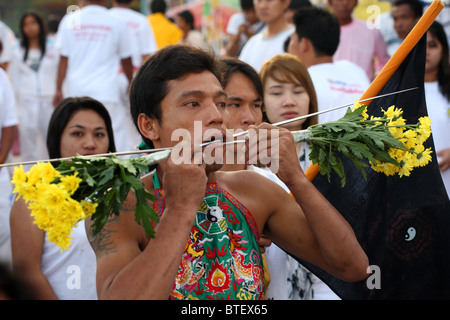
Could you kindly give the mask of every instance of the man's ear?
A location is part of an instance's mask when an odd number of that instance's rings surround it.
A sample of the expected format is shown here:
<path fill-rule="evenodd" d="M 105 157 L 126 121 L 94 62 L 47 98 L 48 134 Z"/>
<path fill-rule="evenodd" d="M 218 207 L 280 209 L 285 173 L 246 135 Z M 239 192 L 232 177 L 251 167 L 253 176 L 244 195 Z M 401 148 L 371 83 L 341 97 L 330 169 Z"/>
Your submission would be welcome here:
<path fill-rule="evenodd" d="M 312 48 L 312 44 L 310 40 L 308 38 L 302 37 L 299 41 L 299 50 L 303 53 L 308 51 Z"/>
<path fill-rule="evenodd" d="M 151 118 L 143 113 L 141 113 L 138 117 L 137 122 L 140 133 L 147 138 L 153 141 L 158 140 L 159 138 L 159 123 L 157 119 L 153 118 Z"/>

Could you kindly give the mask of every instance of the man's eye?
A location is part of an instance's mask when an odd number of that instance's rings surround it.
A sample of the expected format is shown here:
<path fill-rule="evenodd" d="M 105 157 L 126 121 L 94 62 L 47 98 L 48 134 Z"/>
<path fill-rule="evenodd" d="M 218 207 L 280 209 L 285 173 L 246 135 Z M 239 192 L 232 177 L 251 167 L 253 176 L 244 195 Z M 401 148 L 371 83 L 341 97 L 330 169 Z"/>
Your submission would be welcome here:
<path fill-rule="evenodd" d="M 185 103 L 185 106 L 190 107 L 195 107 L 200 106 L 198 105 L 200 104 L 195 101 L 191 101 L 193 102 L 189 102 Z"/>

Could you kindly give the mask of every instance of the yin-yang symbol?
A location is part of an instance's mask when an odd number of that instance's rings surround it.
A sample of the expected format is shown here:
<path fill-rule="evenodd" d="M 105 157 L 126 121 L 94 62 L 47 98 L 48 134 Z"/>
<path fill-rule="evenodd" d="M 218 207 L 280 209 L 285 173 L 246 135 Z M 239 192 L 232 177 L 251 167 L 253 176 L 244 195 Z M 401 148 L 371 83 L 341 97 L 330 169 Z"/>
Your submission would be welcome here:
<path fill-rule="evenodd" d="M 415 228 L 411 227 L 410 226 L 407 230 L 407 234 L 405 234 L 405 239 L 406 241 L 410 241 L 414 239 L 416 235 L 416 231 Z"/>

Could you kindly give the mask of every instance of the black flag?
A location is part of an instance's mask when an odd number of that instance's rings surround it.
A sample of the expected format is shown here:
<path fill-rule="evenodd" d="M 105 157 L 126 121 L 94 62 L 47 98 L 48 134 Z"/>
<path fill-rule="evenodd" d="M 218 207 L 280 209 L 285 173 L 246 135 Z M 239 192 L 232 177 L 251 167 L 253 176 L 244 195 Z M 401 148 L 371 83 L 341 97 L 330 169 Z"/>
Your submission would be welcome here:
<path fill-rule="evenodd" d="M 450 299 L 450 203 L 437 164 L 436 153 L 431 135 L 424 145 L 426 148 L 431 147 L 433 151 L 432 160 L 427 166 L 414 169 L 409 177 L 387 176 L 367 168 L 367 180 L 364 179 L 360 171 L 349 161 L 343 158 L 347 180 L 345 187 L 341 188 L 340 179 L 334 172 L 330 183 L 326 176 L 319 175 L 312 181 L 318 190 L 333 204 L 352 226 L 359 241 L 369 258 L 370 267 L 367 280 L 354 283 L 348 283 L 329 275 L 318 268 L 304 261 L 299 260 L 323 281 L 343 299 Z M 403 116 L 408 123 L 417 123 L 419 118 L 427 115 L 424 90 L 424 82 L 426 47 L 426 33 L 399 67 L 379 94 L 416 87 L 416 90 L 375 100 L 368 107 L 369 115 L 382 116 L 381 108 L 385 110 L 393 105 L 403 110 Z"/>

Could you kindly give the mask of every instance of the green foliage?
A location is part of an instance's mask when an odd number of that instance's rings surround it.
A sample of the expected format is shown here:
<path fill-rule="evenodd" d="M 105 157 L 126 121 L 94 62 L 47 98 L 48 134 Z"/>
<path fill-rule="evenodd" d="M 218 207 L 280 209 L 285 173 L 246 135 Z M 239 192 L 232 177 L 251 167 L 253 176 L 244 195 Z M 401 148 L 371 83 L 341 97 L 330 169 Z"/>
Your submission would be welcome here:
<path fill-rule="evenodd" d="M 130 191 L 134 193 L 137 199 L 135 216 L 136 222 L 143 226 L 146 232 L 151 237 L 155 236 L 151 221 L 158 222 L 158 217 L 151 206 L 149 205 L 149 201 L 155 200 L 155 196 L 149 193 L 145 188 L 139 178 L 148 170 L 147 160 L 144 158 L 122 159 L 113 155 L 109 157 L 93 157 L 89 158 L 81 157 L 75 157 L 68 161 L 63 161 L 58 168 L 62 175 L 70 175 L 78 171 L 78 176 L 82 181 L 73 197 L 76 201 L 88 200 L 98 204 L 96 211 L 91 217 L 93 221 L 92 231 L 94 236 L 102 229 L 110 217 L 114 215 L 119 216 L 120 210 Z"/>
<path fill-rule="evenodd" d="M 341 185 L 344 186 L 346 182 L 346 178 L 342 161 L 340 156 L 342 155 L 350 159 L 366 178 L 365 168 L 369 166 L 369 163 L 374 163 L 378 160 L 398 165 L 398 162 L 389 155 L 389 148 L 405 149 L 404 145 L 393 137 L 386 126 L 387 119 L 378 118 L 370 120 L 365 120 L 363 116 L 366 107 L 363 105 L 353 111 L 349 108 L 345 116 L 339 120 L 310 126 L 307 130 L 312 131 L 312 137 L 307 140 L 311 143 L 311 149 L 310 158 L 313 163 L 318 163 L 320 173 L 327 176 L 329 181 L 332 170 L 336 172 L 341 179 Z"/>

